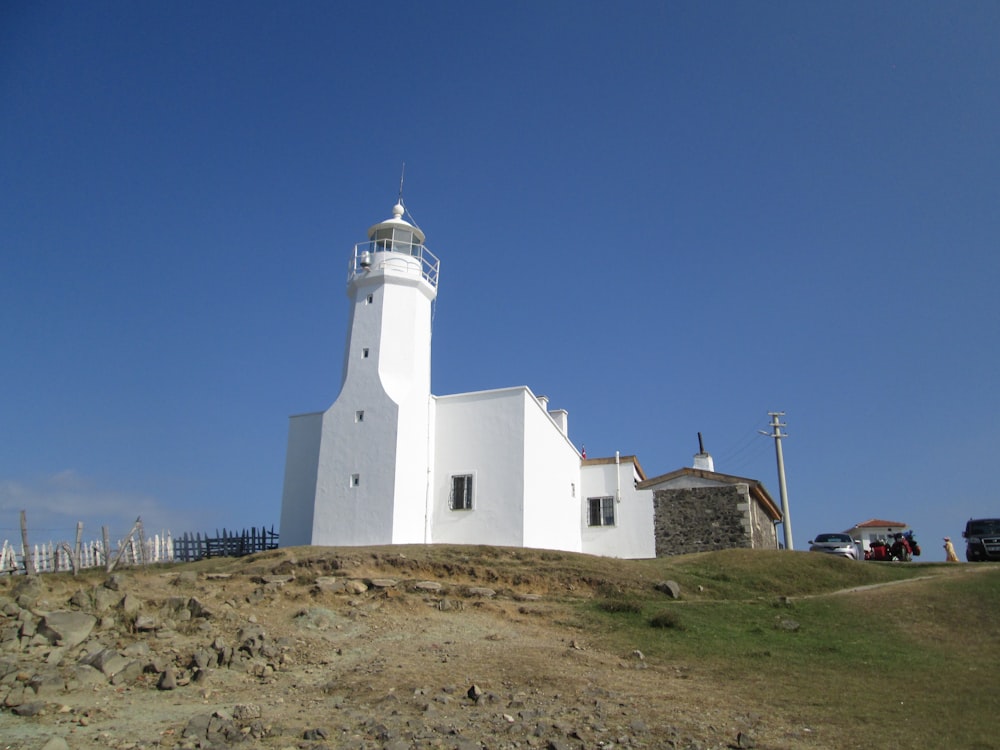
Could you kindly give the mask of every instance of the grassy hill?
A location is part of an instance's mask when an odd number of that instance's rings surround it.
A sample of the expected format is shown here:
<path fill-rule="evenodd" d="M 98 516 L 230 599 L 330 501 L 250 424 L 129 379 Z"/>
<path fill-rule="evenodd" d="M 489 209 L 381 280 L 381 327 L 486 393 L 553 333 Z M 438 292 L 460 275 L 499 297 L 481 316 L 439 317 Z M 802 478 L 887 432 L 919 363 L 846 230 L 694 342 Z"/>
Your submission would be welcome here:
<path fill-rule="evenodd" d="M 539 593 L 566 606 L 551 616 L 590 645 L 620 654 L 640 650 L 647 662 L 709 677 L 728 692 L 750 698 L 759 711 L 779 710 L 805 724 L 838 724 L 850 746 L 1000 748 L 995 711 L 1000 702 L 1000 566 L 961 564 L 856 562 L 814 553 L 737 550 L 637 561 L 625 561 L 559 552 L 485 547 L 405 546 L 331 551 L 311 548 L 283 551 L 234 565 L 325 569 L 335 559 L 337 568 L 363 574 L 445 578 L 482 586 Z M 655 586 L 668 579 L 680 585 L 681 597 L 674 601 Z"/>
<path fill-rule="evenodd" d="M 69 747 L 188 747 L 184 728 L 206 711 L 231 712 L 235 704 L 259 703 L 268 728 L 254 741 L 257 747 L 315 747 L 301 741 L 303 729 L 321 721 L 350 747 L 401 747 L 510 748 L 532 747 L 837 748 L 1000 748 L 995 714 L 1000 657 L 1000 565 L 853 562 L 814 553 L 738 550 L 630 562 L 554 551 L 451 545 L 283 549 L 241 558 L 121 570 L 117 584 L 140 613 L 159 623 L 181 595 L 197 597 L 200 617 L 138 632 L 135 614 L 105 612 L 92 649 L 102 645 L 172 667 L 192 685 L 166 694 L 155 689 L 156 673 L 132 683 L 58 693 L 64 708 L 30 721 L 0 712 L 0 731 L 10 747 L 30 749 L 78 715 Z M 189 662 L 213 643 L 238 643 L 247 627 L 262 627 L 274 649 L 273 665 L 256 659 L 215 671 L 197 693 Z M 106 584 L 104 572 L 46 575 L 34 611 L 86 606 Z M 12 680 L 54 669 L 52 651 L 40 645 L 22 646 Z M 18 577 L 0 579 L 0 597 L 13 627 L 15 619 Z M 490 700 L 473 702 L 461 697 L 471 683 L 481 687 Z M 61 656 L 66 669 L 79 657 L 74 650 Z M 331 581 L 351 581 L 356 587 L 329 587 Z M 678 599 L 666 592 L 668 580 L 680 591 Z"/>

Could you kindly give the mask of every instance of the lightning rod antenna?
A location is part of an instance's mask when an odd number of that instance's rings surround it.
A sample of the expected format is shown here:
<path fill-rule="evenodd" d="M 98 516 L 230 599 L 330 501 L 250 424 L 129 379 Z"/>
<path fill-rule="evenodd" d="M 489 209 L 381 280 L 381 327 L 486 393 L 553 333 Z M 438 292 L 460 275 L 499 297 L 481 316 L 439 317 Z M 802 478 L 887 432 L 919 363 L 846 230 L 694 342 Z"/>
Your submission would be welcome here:
<path fill-rule="evenodd" d="M 401 205 L 402 203 L 403 186 L 405 174 L 405 160 L 402 164 L 400 183 L 398 201 Z"/>

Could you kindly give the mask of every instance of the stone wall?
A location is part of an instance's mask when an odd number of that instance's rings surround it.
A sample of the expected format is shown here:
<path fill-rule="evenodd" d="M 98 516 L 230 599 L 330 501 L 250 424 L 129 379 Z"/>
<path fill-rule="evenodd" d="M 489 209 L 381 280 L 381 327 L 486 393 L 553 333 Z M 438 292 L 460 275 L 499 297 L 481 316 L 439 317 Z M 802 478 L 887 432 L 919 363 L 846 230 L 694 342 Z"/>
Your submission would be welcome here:
<path fill-rule="evenodd" d="M 766 542 L 767 529 L 761 527 L 760 521 L 763 514 L 750 497 L 747 484 L 654 490 L 654 526 L 656 557 L 734 548 L 775 547 Z M 775 532 L 772 526 L 768 523 L 772 540 Z"/>
<path fill-rule="evenodd" d="M 770 516 L 765 511 L 761 504 L 753 501 L 750 506 L 751 510 L 750 518 L 751 526 L 751 546 L 756 549 L 779 549 L 776 527 Z"/>

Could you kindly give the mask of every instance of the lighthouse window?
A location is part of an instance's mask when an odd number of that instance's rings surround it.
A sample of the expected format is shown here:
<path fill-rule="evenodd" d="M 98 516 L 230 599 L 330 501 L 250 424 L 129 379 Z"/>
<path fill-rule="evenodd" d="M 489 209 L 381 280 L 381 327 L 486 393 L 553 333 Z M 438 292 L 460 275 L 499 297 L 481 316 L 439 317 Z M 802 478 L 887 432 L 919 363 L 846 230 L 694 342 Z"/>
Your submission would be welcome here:
<path fill-rule="evenodd" d="M 390 227 L 390 228 L 377 229 L 373 237 L 376 251 L 390 251 L 408 254 L 413 254 L 413 247 L 415 240 L 413 232 L 407 229 Z"/>
<path fill-rule="evenodd" d="M 360 475 L 356 473 L 351 475 L 350 482 L 350 487 L 358 487 L 360 484 Z"/>
<path fill-rule="evenodd" d="M 368 294 L 366 298 L 366 304 L 372 304 L 373 302 L 373 294 Z"/>
<path fill-rule="evenodd" d="M 471 510 L 473 506 L 473 475 L 469 474 L 463 475 L 454 475 L 451 477 L 452 481 L 451 493 L 449 501 L 449 505 L 452 510 Z"/>
<path fill-rule="evenodd" d="M 609 496 L 605 497 L 594 497 L 588 498 L 588 513 L 590 526 L 615 526 L 614 498 Z"/>
<path fill-rule="evenodd" d="M 363 348 L 362 351 L 362 357 L 364 358 L 368 358 L 369 356 L 369 349 L 367 348 Z"/>
<path fill-rule="evenodd" d="M 356 423 L 359 423 L 364 421 L 364 414 L 365 414 L 363 410 L 358 410 L 355 415 L 355 419 Z"/>

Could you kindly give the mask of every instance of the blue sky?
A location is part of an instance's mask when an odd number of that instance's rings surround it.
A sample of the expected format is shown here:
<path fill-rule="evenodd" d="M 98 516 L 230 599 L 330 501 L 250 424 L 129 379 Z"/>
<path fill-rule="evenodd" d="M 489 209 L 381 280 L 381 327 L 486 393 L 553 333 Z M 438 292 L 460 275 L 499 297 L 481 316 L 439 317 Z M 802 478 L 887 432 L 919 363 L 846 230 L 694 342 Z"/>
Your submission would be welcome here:
<path fill-rule="evenodd" d="M 777 499 L 778 482 L 767 411 L 786 411 L 785 461 L 795 543 L 874 517 L 907 522 L 924 542 L 927 559 L 943 559 L 940 536 L 958 537 L 968 517 L 1000 514 L 991 486 L 1000 440 L 997 387 L 1000 260 L 1000 5 L 994 2 L 674 2 L 652 3 L 14 2 L 0 6 L 0 539 L 17 537 L 18 511 L 26 508 L 34 541 L 70 538 L 79 519 L 96 539 L 103 523 L 122 536 L 140 514 L 149 530 L 195 531 L 278 524 L 288 415 L 325 409 L 338 394 L 347 312 L 346 258 L 370 225 L 389 216 L 405 161 L 405 202 L 443 264 L 434 327 L 433 392 L 445 394 L 525 384 L 569 412 L 570 437 L 590 455 L 636 454 L 650 477 L 690 465 L 700 431 L 719 471 L 760 479 Z"/>

